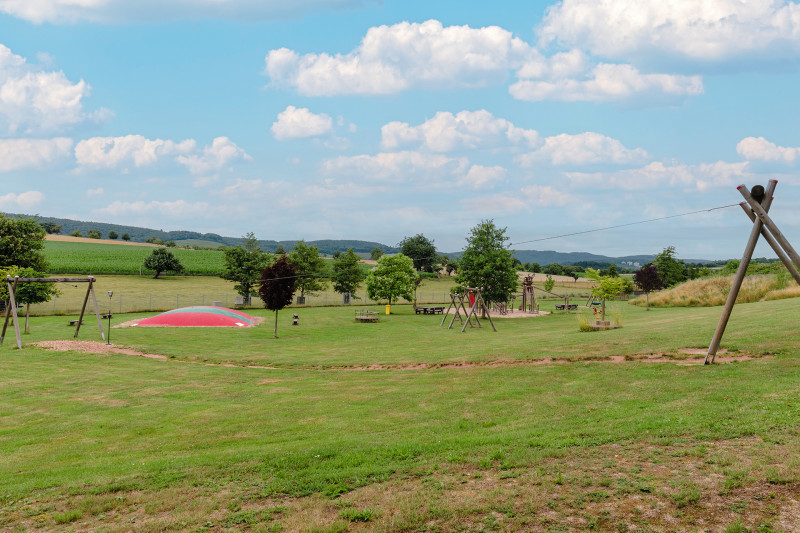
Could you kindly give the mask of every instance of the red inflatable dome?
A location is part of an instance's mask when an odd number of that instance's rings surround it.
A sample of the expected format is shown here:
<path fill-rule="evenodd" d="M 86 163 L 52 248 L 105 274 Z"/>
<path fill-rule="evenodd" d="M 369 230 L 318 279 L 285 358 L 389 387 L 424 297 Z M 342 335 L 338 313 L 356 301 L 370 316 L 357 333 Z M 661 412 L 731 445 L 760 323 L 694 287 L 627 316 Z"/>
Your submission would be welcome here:
<path fill-rule="evenodd" d="M 196 306 L 172 310 L 158 315 L 140 320 L 130 326 L 161 326 L 184 327 L 252 327 L 254 323 L 254 318 L 247 314 L 233 309 L 207 306 Z"/>

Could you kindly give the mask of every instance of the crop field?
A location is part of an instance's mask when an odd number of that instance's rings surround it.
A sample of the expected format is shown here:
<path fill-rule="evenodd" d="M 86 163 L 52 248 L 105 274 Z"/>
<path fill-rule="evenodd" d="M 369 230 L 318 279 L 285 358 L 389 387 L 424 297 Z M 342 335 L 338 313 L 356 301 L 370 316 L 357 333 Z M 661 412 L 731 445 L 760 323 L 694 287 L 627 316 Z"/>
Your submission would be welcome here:
<path fill-rule="evenodd" d="M 153 247 L 145 246 L 121 246 L 117 244 L 83 243 L 56 241 L 46 241 L 44 255 L 50 266 L 50 272 L 54 274 L 77 273 L 88 275 L 98 275 L 102 274 L 153 275 L 153 273 L 143 268 L 143 261 L 153 252 Z M 170 250 L 186 269 L 185 274 L 190 275 L 217 276 L 224 269 L 224 254 L 219 250 L 195 250 L 172 248 Z"/>
<path fill-rule="evenodd" d="M 415 315 L 410 306 L 400 305 L 374 325 L 354 322 L 352 307 L 302 308 L 299 326 L 291 326 L 291 311 L 278 313 L 279 339 L 272 339 L 273 312 L 252 310 L 267 321 L 252 329 L 196 328 L 113 328 L 111 348 L 99 342 L 55 352 L 32 343 L 73 337 L 62 316 L 34 317 L 22 351 L 7 340 L 0 350 L 0 530 L 17 531 L 712 531 L 798 531 L 800 521 L 800 330 L 793 326 L 800 311 L 798 298 L 738 305 L 729 324 L 718 365 L 699 365 L 720 314 L 720 307 L 643 309 L 620 301 L 609 305 L 624 327 L 604 332 L 580 333 L 577 313 L 555 313 L 538 318 L 496 319 L 497 328 L 442 328 L 440 316 Z M 101 341 L 90 323 L 81 330 L 81 341 Z M 115 325 L 147 314 L 114 315 Z"/>

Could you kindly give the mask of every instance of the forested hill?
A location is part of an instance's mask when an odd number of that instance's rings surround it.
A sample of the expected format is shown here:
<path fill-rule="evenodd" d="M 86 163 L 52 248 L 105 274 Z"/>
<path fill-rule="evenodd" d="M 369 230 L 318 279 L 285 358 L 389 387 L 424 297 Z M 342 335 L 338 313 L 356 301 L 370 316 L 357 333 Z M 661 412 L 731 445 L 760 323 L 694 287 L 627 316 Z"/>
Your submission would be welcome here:
<path fill-rule="evenodd" d="M 8 216 L 34 218 L 41 223 L 50 222 L 61 226 L 61 234 L 66 236 L 78 230 L 85 237 L 90 230 L 96 230 L 100 232 L 103 239 L 107 239 L 108 233 L 113 230 L 121 236 L 127 233 L 133 242 L 145 242 L 152 237 L 166 241 L 174 241 L 178 246 L 190 245 L 214 247 L 222 245 L 235 246 L 242 243 L 242 237 L 227 237 L 212 233 L 202 233 L 190 231 L 164 231 L 155 229 L 97 222 L 83 221 L 61 218 L 7 213 Z M 376 247 L 388 253 L 397 253 L 400 249 L 377 242 L 354 240 L 317 240 L 315 241 L 306 241 L 306 244 L 317 246 L 321 253 L 330 255 L 336 250 L 345 251 L 352 247 L 356 253 L 368 254 Z M 298 241 L 294 240 L 277 241 L 273 240 L 259 240 L 260 247 L 266 251 L 274 251 L 278 246 L 282 246 L 287 251 L 292 249 Z"/>

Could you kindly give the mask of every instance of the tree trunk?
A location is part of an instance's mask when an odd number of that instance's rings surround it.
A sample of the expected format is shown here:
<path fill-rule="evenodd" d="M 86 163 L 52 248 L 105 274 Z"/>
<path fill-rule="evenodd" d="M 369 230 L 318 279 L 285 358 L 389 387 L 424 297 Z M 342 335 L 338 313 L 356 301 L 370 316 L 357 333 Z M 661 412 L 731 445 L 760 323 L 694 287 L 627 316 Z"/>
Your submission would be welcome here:
<path fill-rule="evenodd" d="M 278 312 L 276 309 L 275 314 L 274 334 L 274 338 L 277 339 L 278 337 L 277 331 L 278 329 Z"/>
<path fill-rule="evenodd" d="M 602 316 L 601 320 L 605 321 L 606 307 L 606 301 L 604 297 L 602 300 L 602 308 L 601 306 L 602 311 L 601 312 Z"/>
<path fill-rule="evenodd" d="M 650 291 L 646 292 L 646 310 L 649 311 L 649 292 Z"/>

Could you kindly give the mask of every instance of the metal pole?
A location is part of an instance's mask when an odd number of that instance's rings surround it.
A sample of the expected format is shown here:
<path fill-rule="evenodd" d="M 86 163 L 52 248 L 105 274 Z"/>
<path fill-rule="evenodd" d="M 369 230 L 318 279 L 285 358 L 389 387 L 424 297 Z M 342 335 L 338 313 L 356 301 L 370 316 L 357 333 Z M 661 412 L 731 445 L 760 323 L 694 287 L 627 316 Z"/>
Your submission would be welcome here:
<path fill-rule="evenodd" d="M 762 228 L 761 234 L 770 245 L 773 250 L 795 280 L 800 284 L 800 273 L 780 246 L 774 239 L 767 229 Z M 756 222 L 756 217 L 746 203 L 742 202 L 740 205 L 752 222 Z"/>
<path fill-rule="evenodd" d="M 731 314 L 754 250 L 762 229 L 762 225 L 760 219 L 753 224 L 750 236 L 745 248 L 739 267 L 735 276 L 721 316 L 704 361 L 705 365 L 713 362 L 726 327 Z M 769 209 L 777 182 L 771 179 L 766 189 L 762 202 L 765 207 Z M 739 185 L 738 190 L 746 189 L 745 185 Z M 749 191 L 745 191 L 748 197 L 752 200 Z"/>

